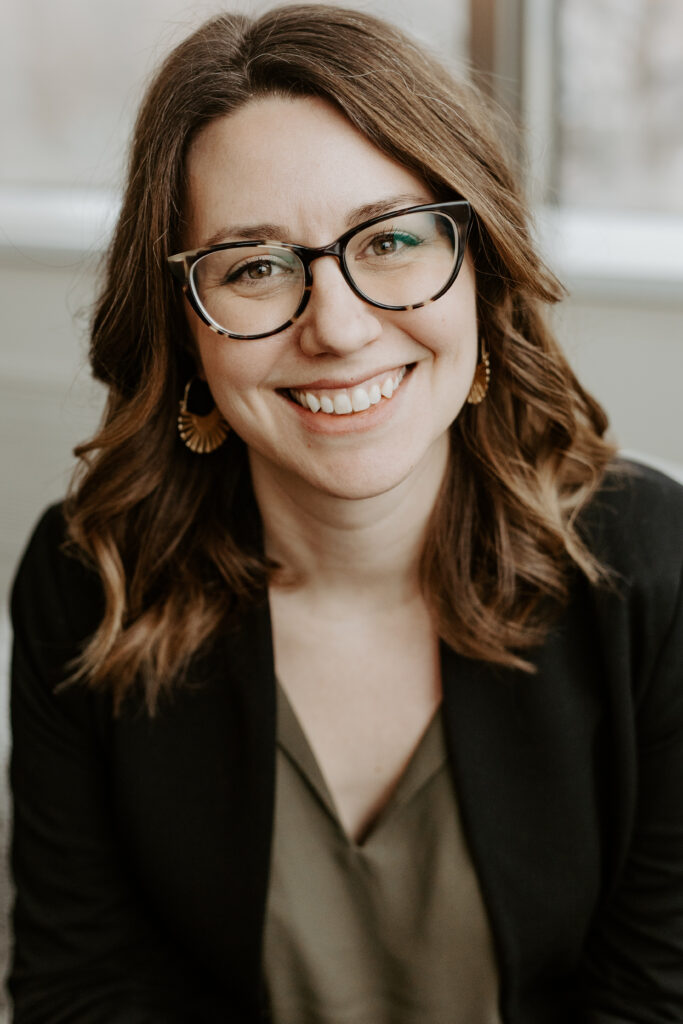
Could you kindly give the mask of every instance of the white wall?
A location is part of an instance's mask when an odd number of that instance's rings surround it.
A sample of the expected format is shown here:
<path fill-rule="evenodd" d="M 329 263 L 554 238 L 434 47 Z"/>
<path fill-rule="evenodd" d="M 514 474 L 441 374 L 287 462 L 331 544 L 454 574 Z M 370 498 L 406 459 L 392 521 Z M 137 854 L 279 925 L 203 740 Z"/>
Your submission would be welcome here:
<path fill-rule="evenodd" d="M 92 301 L 94 275 L 81 266 L 51 267 L 36 258 L 30 260 L 17 255 L 0 259 L 0 306 L 3 326 L 0 336 L 0 477 L 3 482 L 0 498 L 0 605 L 8 588 L 10 576 L 22 546 L 41 509 L 63 494 L 72 461 L 71 449 L 91 431 L 99 414 L 101 397 L 85 369 L 84 325 L 75 320 L 76 312 Z"/>
<path fill-rule="evenodd" d="M 679 464 L 683 463 L 683 400 L 681 396 L 681 382 L 683 378 L 683 294 L 679 301 L 625 296 L 619 301 L 595 296 L 573 296 L 557 310 L 555 321 L 558 334 L 583 384 L 603 402 L 610 416 L 613 432 L 620 446 Z"/>

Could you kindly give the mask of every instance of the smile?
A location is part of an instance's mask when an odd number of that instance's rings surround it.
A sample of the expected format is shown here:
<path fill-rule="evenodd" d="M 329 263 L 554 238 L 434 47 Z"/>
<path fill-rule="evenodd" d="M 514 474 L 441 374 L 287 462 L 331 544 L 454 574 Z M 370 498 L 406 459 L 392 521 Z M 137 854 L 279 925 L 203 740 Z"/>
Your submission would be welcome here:
<path fill-rule="evenodd" d="M 296 403 L 314 413 L 320 412 L 331 415 L 343 416 L 364 411 L 384 400 L 390 400 L 398 389 L 408 370 L 408 366 L 403 366 L 399 370 L 381 374 L 369 379 L 362 384 L 347 388 L 311 390 L 288 389 L 287 394 Z"/>

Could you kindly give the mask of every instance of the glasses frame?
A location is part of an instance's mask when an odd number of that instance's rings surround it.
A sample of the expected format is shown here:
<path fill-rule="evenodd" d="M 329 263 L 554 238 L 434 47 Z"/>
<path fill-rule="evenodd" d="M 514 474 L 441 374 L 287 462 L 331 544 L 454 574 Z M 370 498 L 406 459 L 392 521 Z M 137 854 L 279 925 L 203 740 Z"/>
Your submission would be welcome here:
<path fill-rule="evenodd" d="M 325 256 L 333 256 L 337 259 L 344 278 L 353 292 L 374 307 L 394 311 L 404 311 L 418 309 L 436 301 L 452 286 L 461 268 L 473 219 L 473 211 L 468 200 L 459 199 L 442 202 L 417 205 L 376 216 L 346 231 L 335 241 L 324 247 L 310 247 L 278 240 L 264 239 L 222 243 L 183 252 L 166 257 L 171 273 L 179 281 L 192 308 L 204 323 L 217 334 L 239 340 L 257 340 L 273 336 L 283 331 L 301 317 L 308 303 L 313 285 L 312 262 Z M 396 217 L 419 212 L 434 212 L 446 215 L 454 225 L 458 239 L 458 256 L 449 279 L 436 295 L 421 302 L 408 305 L 388 305 L 374 300 L 364 293 L 353 280 L 346 262 L 346 250 L 349 243 L 357 234 L 377 223 Z M 304 267 L 304 288 L 299 305 L 290 319 L 272 331 L 246 335 L 232 332 L 220 326 L 203 307 L 198 295 L 194 278 L 194 267 L 201 258 L 211 253 L 231 249 L 247 249 L 261 246 L 274 246 L 291 251 L 298 257 Z"/>

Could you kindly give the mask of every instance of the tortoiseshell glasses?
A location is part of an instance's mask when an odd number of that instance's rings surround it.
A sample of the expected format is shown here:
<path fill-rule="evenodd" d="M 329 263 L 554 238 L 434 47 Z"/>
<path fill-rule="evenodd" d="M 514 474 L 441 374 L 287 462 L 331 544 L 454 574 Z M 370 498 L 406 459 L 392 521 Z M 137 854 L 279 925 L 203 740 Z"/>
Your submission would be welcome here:
<path fill-rule="evenodd" d="M 266 239 L 229 242 L 172 255 L 168 260 L 173 275 L 183 284 L 188 300 L 201 319 L 216 332 L 243 341 L 264 338 L 284 330 L 303 314 L 313 286 L 312 261 L 327 256 L 336 256 L 346 282 L 359 297 L 380 309 L 411 310 L 435 301 L 451 287 L 461 267 L 472 219 L 471 205 L 464 199 L 415 206 L 370 219 L 348 231 L 322 249 Z"/>

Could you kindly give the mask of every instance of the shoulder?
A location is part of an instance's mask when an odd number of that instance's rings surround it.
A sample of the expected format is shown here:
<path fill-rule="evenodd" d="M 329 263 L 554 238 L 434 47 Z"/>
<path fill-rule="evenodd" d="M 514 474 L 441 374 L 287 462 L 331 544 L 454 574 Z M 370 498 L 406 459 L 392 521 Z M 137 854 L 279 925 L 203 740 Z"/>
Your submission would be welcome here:
<path fill-rule="evenodd" d="M 626 585 L 648 584 L 654 586 L 661 584 L 677 585 L 683 574 L 683 486 L 663 473 L 639 463 L 621 460 L 615 462 L 606 473 L 599 489 L 582 515 L 582 532 L 595 555 Z"/>
<path fill-rule="evenodd" d="M 17 579 L 21 578 L 22 574 L 34 572 L 40 574 L 41 567 L 45 565 L 47 560 L 50 564 L 54 562 L 66 540 L 67 534 L 63 503 L 59 502 L 48 507 L 43 513 L 31 532 L 17 571 Z"/>
<path fill-rule="evenodd" d="M 623 462 L 613 465 L 583 516 L 584 534 L 592 550 L 611 575 L 608 583 L 591 589 L 590 595 L 580 587 L 579 601 L 598 636 L 603 668 L 614 677 L 614 685 L 623 692 L 628 688 L 641 704 L 641 723 L 648 721 L 654 731 L 662 723 L 670 723 L 674 708 L 683 736 L 683 691 L 679 683 L 683 675 L 683 487 L 667 476 L 640 464 Z M 649 719 L 645 712 L 647 706 L 653 710 Z"/>
<path fill-rule="evenodd" d="M 93 569 L 88 568 L 67 543 L 67 529 L 63 504 L 59 503 L 48 508 L 38 522 L 31 535 L 18 567 L 12 588 L 11 605 L 15 641 L 26 641 L 34 645 L 51 648 L 56 653 L 57 649 L 63 649 L 65 657 L 72 656 L 72 649 L 79 646 L 85 637 L 95 630 L 103 612 L 103 597 L 98 575 Z"/>

